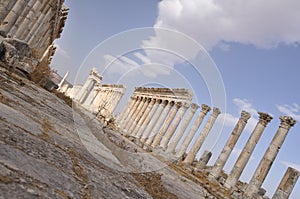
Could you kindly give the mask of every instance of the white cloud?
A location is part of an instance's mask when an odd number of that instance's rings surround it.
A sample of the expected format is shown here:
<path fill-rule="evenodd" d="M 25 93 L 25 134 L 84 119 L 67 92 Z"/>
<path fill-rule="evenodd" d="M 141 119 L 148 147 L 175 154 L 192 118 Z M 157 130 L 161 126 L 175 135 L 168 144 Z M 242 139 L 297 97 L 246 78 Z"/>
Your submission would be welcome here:
<path fill-rule="evenodd" d="M 122 57 L 118 58 L 111 55 L 105 55 L 104 57 L 106 64 L 105 62 L 105 66 L 107 66 L 106 71 L 110 74 L 117 74 L 122 75 L 138 66 L 139 64 L 128 58 L 124 57 Z"/>
<path fill-rule="evenodd" d="M 257 116 L 258 115 L 257 111 L 250 102 L 246 99 L 235 98 L 234 97 L 233 102 L 238 108 L 238 110 L 240 113 L 243 109 L 244 110 L 248 112 L 253 116 Z"/>
<path fill-rule="evenodd" d="M 55 44 L 56 49 L 56 53 L 57 53 L 61 56 L 66 59 L 69 59 L 70 57 L 68 53 L 66 52 L 68 51 L 66 51 L 59 46 L 61 45 Z"/>
<path fill-rule="evenodd" d="M 237 122 L 239 118 L 238 117 L 234 117 L 234 116 L 228 113 L 221 113 L 218 118 L 218 121 L 222 122 L 224 119 L 224 125 L 228 127 L 234 127 Z"/>
<path fill-rule="evenodd" d="M 138 52 L 134 53 L 135 56 L 136 57 L 142 61 L 142 62 L 146 64 L 150 64 L 151 62 L 151 60 L 146 56 Z"/>
<path fill-rule="evenodd" d="M 269 0 L 261 1 L 245 0 L 247 1 L 233 0 L 216 1 L 210 0 L 164 0 L 159 3 L 159 11 L 157 20 L 154 27 L 161 27 L 174 29 L 187 34 L 194 38 L 208 49 L 210 49 L 221 42 L 236 42 L 246 44 L 252 44 L 258 47 L 267 48 L 275 47 L 278 43 L 282 42 L 288 44 L 294 43 L 300 41 L 300 0 Z M 152 39 L 152 41 L 158 41 L 158 39 Z"/>
<path fill-rule="evenodd" d="M 276 105 L 277 109 L 282 113 L 286 115 L 288 115 L 294 118 L 295 120 L 300 121 L 300 108 L 298 104 L 294 103 L 291 105 L 286 105 L 288 104 L 280 105 Z"/>
<path fill-rule="evenodd" d="M 286 166 L 287 167 L 291 167 L 299 171 L 300 171 L 300 165 L 298 164 L 293 163 L 291 162 L 280 160 L 280 163 Z"/>

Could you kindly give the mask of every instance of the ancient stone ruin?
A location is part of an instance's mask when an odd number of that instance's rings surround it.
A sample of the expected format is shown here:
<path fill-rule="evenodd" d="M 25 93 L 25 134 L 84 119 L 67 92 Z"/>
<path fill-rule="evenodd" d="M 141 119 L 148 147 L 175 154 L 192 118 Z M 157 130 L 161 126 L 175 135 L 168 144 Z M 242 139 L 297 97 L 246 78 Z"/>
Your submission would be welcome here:
<path fill-rule="evenodd" d="M 249 183 L 241 182 L 240 178 L 259 140 L 268 124 L 273 118 L 268 113 L 258 112 L 259 120 L 229 174 L 225 173 L 223 169 L 233 150 L 251 115 L 243 110 L 237 123 L 213 166 L 206 165 L 213 154 L 209 151 L 205 151 L 201 158 L 197 159 L 199 152 L 221 112 L 219 108 L 204 104 L 200 105 L 192 102 L 193 93 L 189 89 L 179 88 L 154 88 L 136 87 L 127 104 L 119 115 L 115 116 L 114 112 L 125 92 L 125 85 L 109 84 L 102 84 L 102 77 L 94 67 L 90 72 L 87 81 L 82 85 L 71 85 L 66 82 L 67 74 L 58 85 L 58 91 L 73 99 L 74 103 L 94 115 L 100 122 L 110 125 L 114 135 L 122 138 L 123 143 L 130 143 L 135 146 L 135 150 L 141 150 L 151 155 L 161 161 L 168 164 L 178 176 L 183 176 L 199 185 L 209 193 L 210 198 L 232 198 L 236 199 L 249 198 L 268 198 L 262 185 L 290 129 L 295 125 L 296 121 L 291 116 L 280 116 L 280 125 L 268 148 L 265 152 Z M 55 51 L 54 40 L 60 37 L 69 9 L 63 5 L 64 0 L 2 0 L 0 6 L 0 67 L 25 77 L 38 68 L 40 62 L 45 62 L 49 64 Z M 26 95 L 20 88 L 25 83 L 18 85 L 1 72 L 1 78 L 5 84 L 14 85 L 14 95 L 9 93 L 9 86 L 1 87 L 1 105 L 5 111 L 5 117 L 10 118 L 10 112 L 15 113 L 14 117 L 18 116 L 17 111 L 8 105 L 12 103 L 14 96 L 25 101 L 23 106 L 18 106 L 24 113 L 24 106 L 35 100 Z M 284 199 L 289 197 L 300 175 L 299 171 L 289 167 L 286 172 L 272 198 L 277 199 Z M 81 177 L 81 183 L 88 183 L 88 175 L 84 173 L 84 168 L 78 164 L 81 157 L 77 157 L 75 152 L 70 152 L 68 148 L 58 147 L 54 152 L 66 150 L 73 158 L 71 162 L 77 166 L 74 168 L 77 178 Z M 29 125 L 32 129 L 40 129 L 39 124 L 33 125 L 29 115 L 27 119 L 19 119 L 20 123 Z M 54 127 L 48 124 L 46 119 L 41 127 L 48 132 L 53 131 Z M 46 144 L 50 137 L 48 133 L 36 133 Z M 47 111 L 48 107 L 43 105 L 47 100 L 43 98 L 44 103 L 36 103 L 42 110 Z M 44 91 L 40 96 L 47 96 L 55 101 L 54 97 Z M 59 146 L 56 141 L 51 140 L 50 148 Z M 12 151 L 11 146 L 4 146 L 11 149 L 0 155 L 4 156 Z M 35 136 L 27 133 L 26 136 L 39 140 Z M 8 178 L 0 176 L 2 181 L 9 182 Z M 97 163 L 91 161 L 90 166 L 96 167 Z M 73 119 L 63 117 L 55 112 L 59 116 L 67 121 Z M 39 88 L 28 86 L 28 90 L 35 88 L 38 92 Z M 80 190 L 89 189 L 89 184 Z M 51 119 L 55 122 L 55 117 L 51 114 Z M 56 132 L 55 136 L 61 136 L 60 132 Z M 1 171 L 9 169 L 7 165 L 4 170 L 1 166 Z M 35 117 L 35 123 L 41 122 Z M 196 136 L 199 129 L 201 130 L 199 136 Z M 62 101 L 59 107 L 64 108 Z M 36 114 L 46 115 L 37 111 Z M 46 102 L 54 106 L 52 102 Z M 204 117 L 208 117 L 204 123 Z M 21 132 L 27 132 L 23 128 Z M 50 164 L 56 164 L 55 160 Z M 48 157 L 45 155 L 38 158 Z M 5 129 L 5 133 L 10 131 Z M 29 170 L 25 165 L 25 169 Z"/>
<path fill-rule="evenodd" d="M 60 37 L 62 31 L 68 14 L 68 8 L 63 5 L 64 0 L 51 0 L 47 1 L 33 0 L 3 0 L 0 4 L 0 58 L 4 66 L 12 70 L 17 70 L 25 75 L 29 74 L 38 66 L 39 62 L 44 61 L 49 64 L 55 52 L 56 48 L 53 44 L 54 40 Z"/>

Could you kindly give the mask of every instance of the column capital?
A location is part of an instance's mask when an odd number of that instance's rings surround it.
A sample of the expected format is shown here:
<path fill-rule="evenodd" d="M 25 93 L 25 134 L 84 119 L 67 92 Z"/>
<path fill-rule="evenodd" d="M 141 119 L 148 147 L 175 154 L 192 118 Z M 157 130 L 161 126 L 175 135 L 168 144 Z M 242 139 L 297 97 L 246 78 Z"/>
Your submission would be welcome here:
<path fill-rule="evenodd" d="M 213 107 L 213 111 L 212 115 L 213 117 L 217 117 L 221 112 L 219 108 L 215 107 Z"/>
<path fill-rule="evenodd" d="M 170 102 L 167 100 L 163 100 L 162 103 L 163 106 L 165 106 Z"/>
<path fill-rule="evenodd" d="M 279 119 L 281 120 L 280 127 L 283 128 L 288 129 L 292 127 L 296 124 L 296 120 L 295 120 L 290 116 L 280 116 Z"/>
<path fill-rule="evenodd" d="M 242 119 L 245 123 L 246 122 L 251 118 L 251 114 L 249 112 L 242 110 L 241 115 L 241 121 Z"/>
<path fill-rule="evenodd" d="M 201 107 L 202 110 L 200 111 L 202 112 L 206 115 L 211 109 L 208 105 L 204 104 L 202 104 Z"/>
<path fill-rule="evenodd" d="M 175 108 L 178 109 L 182 106 L 182 102 L 175 102 Z"/>
<path fill-rule="evenodd" d="M 150 104 L 154 104 L 153 105 L 156 103 L 156 99 L 152 98 L 150 98 Z"/>
<path fill-rule="evenodd" d="M 194 112 L 199 108 L 199 105 L 198 105 L 194 103 L 192 103 L 191 106 L 191 111 Z"/>
<path fill-rule="evenodd" d="M 263 112 L 258 112 L 259 116 L 259 122 L 257 123 L 263 124 L 261 125 L 267 126 L 267 125 L 273 118 L 272 116 L 267 113 Z"/>

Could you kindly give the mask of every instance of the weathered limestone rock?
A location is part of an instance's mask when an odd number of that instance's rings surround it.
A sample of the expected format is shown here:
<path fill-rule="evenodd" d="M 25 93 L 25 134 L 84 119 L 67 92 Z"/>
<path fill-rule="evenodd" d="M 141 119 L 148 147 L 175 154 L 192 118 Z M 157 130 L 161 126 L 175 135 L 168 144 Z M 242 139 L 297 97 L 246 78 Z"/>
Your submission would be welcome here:
<path fill-rule="evenodd" d="M 206 166 L 210 159 L 212 155 L 212 154 L 211 152 L 206 150 L 205 152 L 204 150 L 204 152 L 197 163 L 196 164 L 196 168 L 202 170 L 200 169 L 204 169 L 205 165 Z"/>

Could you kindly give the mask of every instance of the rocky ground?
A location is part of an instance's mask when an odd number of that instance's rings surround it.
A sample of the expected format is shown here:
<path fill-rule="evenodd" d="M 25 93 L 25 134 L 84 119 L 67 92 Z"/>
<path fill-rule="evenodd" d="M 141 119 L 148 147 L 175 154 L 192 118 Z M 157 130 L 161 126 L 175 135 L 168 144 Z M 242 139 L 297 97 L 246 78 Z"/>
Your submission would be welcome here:
<path fill-rule="evenodd" d="M 39 87 L 27 80 L 13 75 L 1 68 L 0 75 L 0 198 L 123 198 L 214 198 L 202 187 L 193 181 L 178 173 L 173 169 L 152 155 L 147 153 L 124 137 L 111 129 L 102 125 L 94 116 L 79 107 L 72 108 L 54 94 Z"/>

